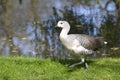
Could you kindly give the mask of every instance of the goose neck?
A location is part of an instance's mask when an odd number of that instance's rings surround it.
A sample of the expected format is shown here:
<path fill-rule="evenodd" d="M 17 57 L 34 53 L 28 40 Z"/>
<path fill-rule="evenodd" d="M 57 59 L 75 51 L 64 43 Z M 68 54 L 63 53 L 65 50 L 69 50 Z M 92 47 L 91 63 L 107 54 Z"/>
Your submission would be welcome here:
<path fill-rule="evenodd" d="M 70 29 L 70 27 L 66 28 L 63 28 L 60 34 L 60 36 L 67 36 Z"/>

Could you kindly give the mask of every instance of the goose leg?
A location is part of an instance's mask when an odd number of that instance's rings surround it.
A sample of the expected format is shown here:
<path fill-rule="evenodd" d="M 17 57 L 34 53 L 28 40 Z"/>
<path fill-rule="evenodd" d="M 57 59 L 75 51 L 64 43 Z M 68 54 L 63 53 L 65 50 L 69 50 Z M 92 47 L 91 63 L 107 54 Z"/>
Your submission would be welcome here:
<path fill-rule="evenodd" d="M 89 70 L 89 67 L 86 61 L 85 64 L 85 69 L 88 70 Z"/>
<path fill-rule="evenodd" d="M 76 63 L 69 66 L 69 68 L 73 68 L 78 65 L 85 63 L 85 59 L 83 58 L 82 57 L 81 62 Z"/>

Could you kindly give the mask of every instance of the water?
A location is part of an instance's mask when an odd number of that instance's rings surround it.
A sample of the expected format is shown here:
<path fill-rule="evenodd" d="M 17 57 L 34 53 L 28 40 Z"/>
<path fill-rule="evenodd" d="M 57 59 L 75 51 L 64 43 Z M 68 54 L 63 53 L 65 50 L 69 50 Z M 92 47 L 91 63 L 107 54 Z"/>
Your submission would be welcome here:
<path fill-rule="evenodd" d="M 105 24 L 108 19 L 109 16 L 113 16 L 111 20 L 111 22 L 116 23 L 118 15 L 115 2 L 111 1 L 108 5 L 106 5 L 109 0 L 98 0 L 99 4 L 94 0 L 87 2 L 83 1 L 71 0 L 44 0 L 45 1 L 39 0 L 33 0 L 33 2 L 30 0 L 21 1 L 23 2 L 20 5 L 19 1 L 16 1 L 8 0 L 7 4 L 5 4 L 6 8 L 6 11 L 4 11 L 4 6 L 1 5 L 2 9 L 0 8 L 2 12 L 0 14 L 0 41 L 0 45 L 1 55 L 8 56 L 12 55 L 15 56 L 23 55 L 44 58 L 49 57 L 56 58 L 54 57 L 61 58 L 65 58 L 71 56 L 67 53 L 69 53 L 61 44 L 58 37 L 59 35 L 59 31 L 55 30 L 54 27 L 60 19 L 61 20 L 65 20 L 69 21 L 72 25 L 72 28 L 71 33 L 76 33 L 74 32 L 80 33 L 84 33 L 89 35 L 98 36 L 102 35 L 100 30 L 103 25 Z M 77 25 L 81 25 L 85 27 L 76 27 Z M 8 37 L 12 37 L 10 42 L 10 38 Z"/>

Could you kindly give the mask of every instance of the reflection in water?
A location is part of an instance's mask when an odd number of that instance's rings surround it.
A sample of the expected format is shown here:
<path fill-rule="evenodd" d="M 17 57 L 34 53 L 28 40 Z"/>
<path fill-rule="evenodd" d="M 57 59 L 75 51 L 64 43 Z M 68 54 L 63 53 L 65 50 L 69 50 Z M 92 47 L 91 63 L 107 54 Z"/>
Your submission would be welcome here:
<path fill-rule="evenodd" d="M 109 0 L 98 0 L 99 4 L 95 1 L 93 0 L 86 3 L 86 2 L 82 0 L 77 2 L 77 0 L 73 1 L 74 0 L 49 0 L 51 1 L 45 0 L 41 2 L 41 0 L 33 0 L 34 4 L 31 4 L 31 0 L 26 0 L 21 3 L 21 5 L 15 1 L 13 2 L 10 0 L 9 3 L 10 6 L 12 6 L 12 12 L 8 10 L 8 11 L 6 14 L 10 15 L 8 16 L 12 15 L 11 20 L 13 20 L 8 22 L 11 24 L 12 24 L 13 31 L 15 31 L 14 35 L 12 35 L 13 43 L 14 44 L 16 48 L 13 50 L 18 50 L 18 52 L 21 56 L 20 52 L 21 53 L 26 56 L 30 56 L 47 57 L 53 57 L 64 58 L 69 56 L 68 52 L 61 44 L 59 40 L 58 35 L 59 34 L 54 28 L 55 24 L 56 26 L 57 21 L 62 19 L 67 20 L 73 25 L 73 28 L 75 28 L 74 24 L 75 25 L 79 26 L 80 25 L 85 26 L 81 28 L 79 32 L 79 28 L 76 32 L 76 30 L 71 31 L 74 32 L 85 33 L 91 35 L 97 36 L 101 34 L 99 30 L 100 30 L 101 27 L 106 21 L 109 16 L 114 16 L 112 20 L 114 21 L 112 22 L 116 22 L 117 18 L 117 15 L 115 3 L 112 1 L 111 1 L 108 3 Z M 10 46 L 5 41 L 7 40 L 3 40 L 0 45 L 0 49 L 4 49 L 3 48 L 5 49 L 1 51 L 2 53 L 2 55 L 9 55 L 10 53 Z M 34 22 L 35 17 L 32 15 L 38 15 L 40 18 L 42 26 L 38 24 L 40 23 L 38 22 Z M 33 13 L 32 14 L 31 7 L 35 8 Z M 30 6 L 33 5 L 35 6 Z M 8 36 L 3 36 L 6 37 Z M 15 22 L 16 20 L 16 24 Z"/>

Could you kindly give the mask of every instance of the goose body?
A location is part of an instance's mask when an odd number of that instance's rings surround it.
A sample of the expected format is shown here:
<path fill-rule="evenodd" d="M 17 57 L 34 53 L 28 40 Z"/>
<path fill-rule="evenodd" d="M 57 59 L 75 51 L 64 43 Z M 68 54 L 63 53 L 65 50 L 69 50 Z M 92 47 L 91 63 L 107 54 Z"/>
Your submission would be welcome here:
<path fill-rule="evenodd" d="M 91 54 L 94 52 L 92 50 L 96 48 L 96 43 L 94 38 L 83 34 L 84 35 L 74 34 L 69 34 L 71 35 L 64 36 L 60 36 L 60 39 L 63 45 L 70 50 L 74 51 L 76 55 L 77 54 Z"/>
<path fill-rule="evenodd" d="M 73 54 L 78 55 L 82 55 L 80 54 L 85 55 L 93 54 L 95 49 L 97 49 L 99 46 L 104 44 L 105 43 L 101 40 L 98 39 L 100 38 L 95 38 L 95 37 L 83 34 L 68 34 L 68 33 L 70 30 L 70 24 L 66 21 L 60 21 L 57 23 L 57 27 L 63 28 L 62 29 L 62 30 L 59 36 L 60 40 L 65 47 L 70 50 L 74 52 Z M 73 68 L 73 65 L 72 66 Z"/>

